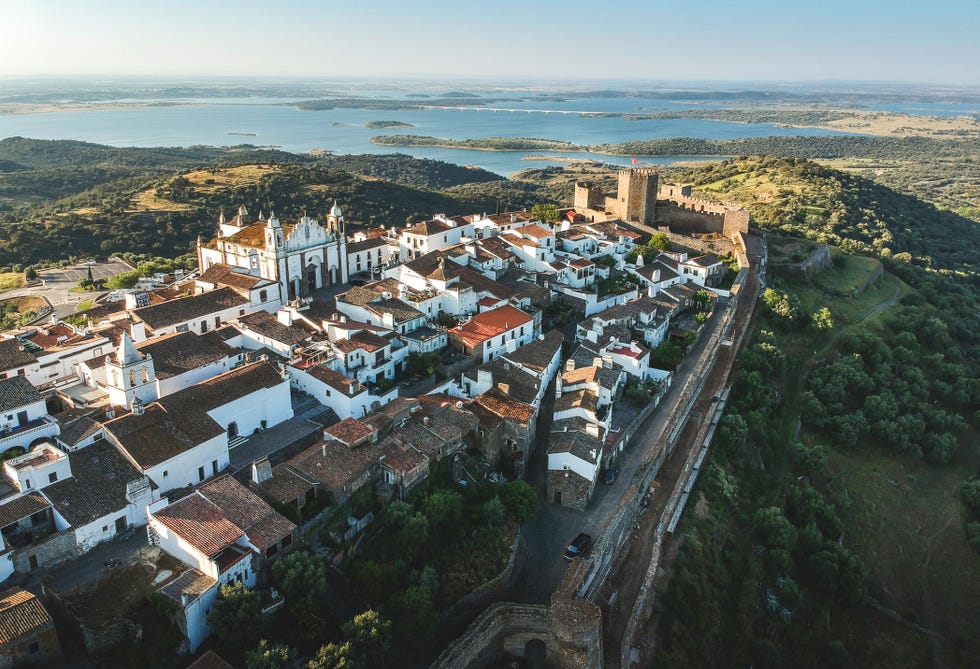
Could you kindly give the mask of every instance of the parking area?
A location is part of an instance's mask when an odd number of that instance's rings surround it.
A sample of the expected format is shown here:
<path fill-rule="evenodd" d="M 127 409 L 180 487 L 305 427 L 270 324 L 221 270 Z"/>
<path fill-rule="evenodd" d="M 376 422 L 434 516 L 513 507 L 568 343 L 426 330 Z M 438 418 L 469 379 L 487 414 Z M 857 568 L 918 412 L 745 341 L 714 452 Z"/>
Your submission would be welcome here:
<path fill-rule="evenodd" d="M 80 263 L 76 265 L 38 271 L 39 281 L 31 285 L 3 293 L 2 297 L 36 296 L 46 299 L 53 309 L 56 315 L 63 318 L 74 313 L 79 302 L 94 299 L 103 293 L 93 292 L 77 293 L 70 290 L 87 277 L 90 268 L 93 280 L 104 279 L 133 270 L 132 267 L 120 259 L 114 257 L 106 262 L 96 262 Z"/>

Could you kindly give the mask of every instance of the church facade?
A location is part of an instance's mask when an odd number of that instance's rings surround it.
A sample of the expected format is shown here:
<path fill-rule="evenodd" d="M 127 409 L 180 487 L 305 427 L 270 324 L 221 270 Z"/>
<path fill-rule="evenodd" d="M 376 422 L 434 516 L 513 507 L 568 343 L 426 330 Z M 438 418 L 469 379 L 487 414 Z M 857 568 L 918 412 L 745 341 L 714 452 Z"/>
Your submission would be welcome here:
<path fill-rule="evenodd" d="M 335 202 L 323 223 L 304 215 L 295 225 L 282 224 L 273 212 L 266 218 L 260 213 L 257 220 L 252 221 L 246 208 L 240 207 L 236 216 L 228 222 L 222 214 L 219 220 L 217 237 L 206 244 L 198 243 L 198 260 L 201 273 L 218 264 L 229 265 L 244 273 L 277 282 L 283 303 L 304 296 L 317 289 L 330 285 L 347 282 L 349 273 L 347 252 L 346 229 L 341 209 Z"/>

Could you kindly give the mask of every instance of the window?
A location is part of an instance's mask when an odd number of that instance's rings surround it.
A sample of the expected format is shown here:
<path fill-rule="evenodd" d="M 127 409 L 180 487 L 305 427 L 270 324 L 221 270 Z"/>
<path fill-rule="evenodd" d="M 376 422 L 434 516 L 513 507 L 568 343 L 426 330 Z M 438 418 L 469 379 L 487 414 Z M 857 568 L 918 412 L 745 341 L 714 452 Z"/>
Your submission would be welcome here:
<path fill-rule="evenodd" d="M 165 470 L 163 472 L 163 477 L 166 478 L 168 477 L 168 472 L 169 471 Z"/>
<path fill-rule="evenodd" d="M 35 569 L 39 566 L 38 559 L 36 555 L 29 555 L 29 565 L 31 570 Z"/>
<path fill-rule="evenodd" d="M 246 309 L 242 308 L 240 309 L 239 310 L 239 316 L 244 316 L 245 314 L 245 310 Z"/>
<path fill-rule="evenodd" d="M 267 290 L 261 290 L 259 293 L 259 299 L 262 303 L 263 302 L 267 301 L 268 297 L 268 295 Z"/>
<path fill-rule="evenodd" d="M 57 472 L 52 472 L 49 476 L 49 483 L 53 483 L 57 481 L 58 480 L 58 476 Z"/>
<path fill-rule="evenodd" d="M 208 331 L 208 328 L 207 321 L 202 320 L 200 324 L 200 329 L 201 333 L 204 333 Z"/>
<path fill-rule="evenodd" d="M 29 479 L 25 479 L 25 485 L 27 489 L 31 489 L 32 487 L 32 485 L 30 479 L 28 478 Z"/>
<path fill-rule="evenodd" d="M 217 475 L 218 473 L 218 461 L 213 459 L 212 464 L 212 469 L 213 475 Z"/>
<path fill-rule="evenodd" d="M 199 480 L 204 482 L 205 478 L 205 468 L 202 466 L 198 468 Z"/>
<path fill-rule="evenodd" d="M 219 328 L 220 326 L 220 317 L 218 316 L 216 316 L 214 320 L 215 321 L 214 324 L 215 329 Z"/>

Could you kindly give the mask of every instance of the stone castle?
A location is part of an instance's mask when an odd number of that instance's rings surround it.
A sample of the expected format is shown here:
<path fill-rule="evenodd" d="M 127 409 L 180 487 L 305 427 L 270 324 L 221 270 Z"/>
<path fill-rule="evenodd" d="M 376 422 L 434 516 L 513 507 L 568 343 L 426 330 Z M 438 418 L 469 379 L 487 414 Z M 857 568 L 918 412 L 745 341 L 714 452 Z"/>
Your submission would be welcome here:
<path fill-rule="evenodd" d="M 748 233 L 749 212 L 740 206 L 692 198 L 692 187 L 687 184 L 659 183 L 659 174 L 653 169 L 632 168 L 619 170 L 617 195 L 605 195 L 601 189 L 588 182 L 576 182 L 574 193 L 574 206 L 576 213 L 595 221 L 616 219 L 651 228 L 666 226 L 677 232 L 717 233 L 729 237 L 737 232 Z"/>

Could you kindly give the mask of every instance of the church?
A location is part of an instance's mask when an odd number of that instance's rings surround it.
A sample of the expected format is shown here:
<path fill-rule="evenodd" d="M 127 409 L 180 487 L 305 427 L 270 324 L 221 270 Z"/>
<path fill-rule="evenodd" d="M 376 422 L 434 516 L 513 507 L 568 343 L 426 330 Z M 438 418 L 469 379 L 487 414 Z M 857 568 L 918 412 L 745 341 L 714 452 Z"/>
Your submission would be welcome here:
<path fill-rule="evenodd" d="M 199 242 L 197 247 L 199 268 L 202 274 L 218 264 L 234 267 L 236 271 L 279 283 L 280 299 L 284 302 L 305 296 L 319 288 L 348 281 L 346 227 L 341 209 L 335 201 L 323 224 L 305 215 L 294 225 L 282 224 L 272 211 L 267 219 L 260 213 L 258 219 L 253 222 L 245 206 L 240 207 L 236 216 L 229 221 L 222 212 L 219 219 L 217 237 L 206 244 Z"/>

